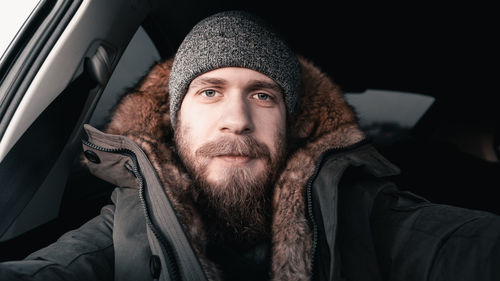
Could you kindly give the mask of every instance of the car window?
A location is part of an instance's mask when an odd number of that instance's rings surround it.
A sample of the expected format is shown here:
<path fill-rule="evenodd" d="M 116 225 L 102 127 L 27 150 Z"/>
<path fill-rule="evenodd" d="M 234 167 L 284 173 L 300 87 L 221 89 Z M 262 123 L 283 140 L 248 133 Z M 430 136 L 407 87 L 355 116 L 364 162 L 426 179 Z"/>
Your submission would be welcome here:
<path fill-rule="evenodd" d="M 348 103 L 352 105 L 358 115 L 361 129 L 372 139 L 374 143 L 381 145 L 390 145 L 404 138 L 408 137 L 409 132 L 429 109 L 434 102 L 434 97 L 421 94 L 383 90 L 370 89 L 362 93 L 346 93 L 345 97 Z"/>
<path fill-rule="evenodd" d="M 19 0 L 17 1 L 3 1 L 0 5 L 0 58 L 2 58 L 5 52 L 25 23 L 27 23 L 29 18 L 41 1 L 42 0 Z"/>
<path fill-rule="evenodd" d="M 53 48 L 80 5 L 83 0 L 63 0 L 57 1 L 45 0 L 41 0 L 31 12 L 28 17 L 22 24 L 11 42 L 6 43 L 8 46 L 0 61 L 0 138 L 4 141 L 8 130 L 22 101 L 30 86 Z M 3 3 L 9 3 L 9 5 L 5 5 L 7 10 L 10 11 L 11 3 L 3 0 Z"/>

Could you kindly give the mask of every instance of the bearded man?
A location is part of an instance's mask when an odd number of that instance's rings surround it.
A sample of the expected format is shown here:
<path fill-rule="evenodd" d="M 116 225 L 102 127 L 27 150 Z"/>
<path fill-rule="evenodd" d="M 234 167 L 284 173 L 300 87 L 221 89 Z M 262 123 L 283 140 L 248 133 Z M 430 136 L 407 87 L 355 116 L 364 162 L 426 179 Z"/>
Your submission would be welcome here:
<path fill-rule="evenodd" d="M 86 125 L 88 137 L 83 146 L 89 169 L 97 176 L 118 186 L 112 194 L 113 204 L 103 208 L 101 214 L 78 229 L 65 234 L 55 243 L 31 255 L 24 260 L 4 263 L 0 267 L 1 277 L 28 280 L 210 280 L 500 280 L 500 218 L 489 213 L 433 204 L 411 193 L 400 191 L 387 179 L 400 171 L 371 146 L 358 126 L 356 116 L 336 85 L 312 63 L 294 53 L 284 40 L 258 18 L 243 12 L 231 11 L 216 14 L 198 23 L 185 38 L 174 58 L 157 64 L 137 87 L 122 99 L 104 133 Z"/>

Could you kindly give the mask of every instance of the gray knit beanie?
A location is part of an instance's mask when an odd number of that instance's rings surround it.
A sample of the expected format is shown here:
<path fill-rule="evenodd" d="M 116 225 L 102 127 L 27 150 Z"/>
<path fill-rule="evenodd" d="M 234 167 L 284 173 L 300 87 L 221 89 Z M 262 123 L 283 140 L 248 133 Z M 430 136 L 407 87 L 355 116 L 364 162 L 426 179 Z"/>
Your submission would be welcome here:
<path fill-rule="evenodd" d="M 199 22 L 189 33 L 181 44 L 175 56 L 169 80 L 171 122 L 174 129 L 178 112 L 191 81 L 202 74 L 215 69 L 225 67 L 242 67 L 251 69 L 264 74 L 274 80 L 284 90 L 284 99 L 287 110 L 290 114 L 294 113 L 297 104 L 300 85 L 300 66 L 296 56 L 289 46 L 259 18 L 242 11 L 228 11 L 213 15 Z"/>

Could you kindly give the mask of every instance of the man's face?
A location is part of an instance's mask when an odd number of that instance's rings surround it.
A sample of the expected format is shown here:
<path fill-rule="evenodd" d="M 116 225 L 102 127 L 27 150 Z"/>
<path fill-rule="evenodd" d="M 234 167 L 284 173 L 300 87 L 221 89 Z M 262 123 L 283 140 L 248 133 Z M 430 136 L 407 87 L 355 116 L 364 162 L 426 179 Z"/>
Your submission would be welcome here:
<path fill-rule="evenodd" d="M 228 67 L 214 70 L 198 76 L 191 82 L 178 114 L 178 121 L 175 133 L 175 139 L 181 159 L 201 189 L 216 208 L 231 211 L 233 215 L 242 209 L 255 208 L 263 198 L 269 189 L 276 174 L 285 159 L 286 109 L 280 88 L 272 79 L 258 72 L 246 68 Z"/>

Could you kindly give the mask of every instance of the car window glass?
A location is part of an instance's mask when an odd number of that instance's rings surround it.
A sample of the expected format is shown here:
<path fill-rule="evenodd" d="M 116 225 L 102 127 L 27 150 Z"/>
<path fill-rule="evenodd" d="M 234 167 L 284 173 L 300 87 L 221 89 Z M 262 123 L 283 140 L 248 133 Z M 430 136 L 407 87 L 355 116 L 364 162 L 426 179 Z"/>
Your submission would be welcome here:
<path fill-rule="evenodd" d="M 434 98 L 426 95 L 412 93 L 370 89 L 362 93 L 345 93 L 346 101 L 353 106 L 359 118 L 361 129 L 376 143 L 383 145 L 389 145 L 399 140 L 408 136 L 409 130 L 415 126 L 420 119 L 431 106 L 434 102 Z"/>
<path fill-rule="evenodd" d="M 15 1 L 2 1 L 0 4 L 0 58 L 2 57 L 10 44 L 16 36 L 18 32 L 29 17 L 32 12 L 34 11 L 40 0 L 19 0 Z"/>

